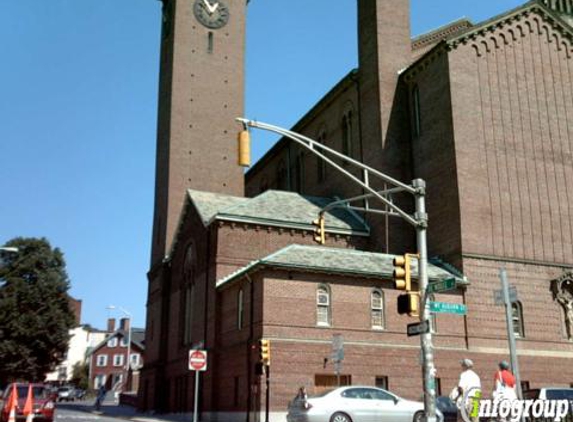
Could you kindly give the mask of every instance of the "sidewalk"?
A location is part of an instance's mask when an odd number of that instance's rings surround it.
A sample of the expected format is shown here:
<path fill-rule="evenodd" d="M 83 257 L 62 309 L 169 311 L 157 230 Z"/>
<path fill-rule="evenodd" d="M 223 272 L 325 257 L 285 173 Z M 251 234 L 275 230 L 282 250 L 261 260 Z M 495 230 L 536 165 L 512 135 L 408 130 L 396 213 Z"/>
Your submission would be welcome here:
<path fill-rule="evenodd" d="M 192 414 L 156 414 L 152 412 L 139 412 L 134 407 L 126 405 L 110 404 L 103 404 L 100 409 L 101 415 L 112 417 L 125 419 L 138 422 L 188 422 L 192 421 Z"/>

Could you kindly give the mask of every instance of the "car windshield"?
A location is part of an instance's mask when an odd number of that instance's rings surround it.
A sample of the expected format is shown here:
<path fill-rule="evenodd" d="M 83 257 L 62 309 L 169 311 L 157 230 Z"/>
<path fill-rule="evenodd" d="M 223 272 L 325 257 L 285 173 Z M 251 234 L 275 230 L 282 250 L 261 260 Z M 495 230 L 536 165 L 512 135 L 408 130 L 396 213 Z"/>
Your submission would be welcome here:
<path fill-rule="evenodd" d="M 549 389 L 547 390 L 546 391 L 546 399 L 551 400 L 562 400 L 564 399 L 569 400 L 573 400 L 573 389 Z"/>
<path fill-rule="evenodd" d="M 47 395 L 46 390 L 44 386 L 34 386 L 32 387 L 33 397 L 36 399 L 43 399 L 47 397 Z M 17 386 L 17 390 L 18 398 L 20 399 L 24 399 L 27 397 L 28 393 L 29 385 L 19 385 Z"/>
<path fill-rule="evenodd" d="M 66 392 L 70 391 L 70 387 L 62 387 L 58 389 L 58 392 Z"/>

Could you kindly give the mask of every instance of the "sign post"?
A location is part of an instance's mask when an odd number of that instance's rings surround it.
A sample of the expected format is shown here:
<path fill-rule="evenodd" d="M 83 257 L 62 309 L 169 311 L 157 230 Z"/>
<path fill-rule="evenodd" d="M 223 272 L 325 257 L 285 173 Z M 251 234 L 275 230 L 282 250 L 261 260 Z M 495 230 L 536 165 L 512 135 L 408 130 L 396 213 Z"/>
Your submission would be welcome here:
<path fill-rule="evenodd" d="M 206 371 L 207 369 L 207 352 L 204 350 L 200 350 L 197 349 L 189 351 L 189 358 L 188 360 L 189 370 L 195 371 L 195 382 L 194 399 L 194 403 L 193 422 L 197 422 L 198 410 L 199 384 L 199 372 Z"/>

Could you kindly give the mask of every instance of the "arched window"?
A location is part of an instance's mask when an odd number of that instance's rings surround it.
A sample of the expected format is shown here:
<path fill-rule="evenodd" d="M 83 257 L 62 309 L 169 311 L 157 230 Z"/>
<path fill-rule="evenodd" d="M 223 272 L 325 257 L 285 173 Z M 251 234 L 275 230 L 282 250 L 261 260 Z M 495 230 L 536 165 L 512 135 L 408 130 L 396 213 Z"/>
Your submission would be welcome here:
<path fill-rule="evenodd" d="M 238 293 L 237 298 L 237 329 L 240 330 L 243 328 L 244 316 L 244 305 L 243 298 L 244 294 L 243 293 L 243 289 L 241 288 Z"/>
<path fill-rule="evenodd" d="M 353 112 L 350 104 L 345 112 L 342 119 L 342 153 L 352 158 L 353 156 Z"/>
<path fill-rule="evenodd" d="M 511 304 L 512 314 L 513 330 L 516 337 L 523 338 L 524 336 L 523 308 L 521 302 L 518 301 Z"/>
<path fill-rule="evenodd" d="M 303 192 L 303 186 L 305 178 L 304 154 L 302 151 L 297 154 L 295 164 L 295 178 L 294 183 L 295 191 L 302 194 Z"/>
<path fill-rule="evenodd" d="M 412 90 L 412 113 L 413 135 L 416 140 L 420 136 L 421 132 L 421 120 L 420 101 L 420 97 L 418 85 L 415 85 Z"/>
<path fill-rule="evenodd" d="M 383 329 L 385 324 L 384 317 L 384 297 L 383 293 L 380 289 L 376 289 L 371 292 L 371 325 L 373 329 Z"/>
<path fill-rule="evenodd" d="M 287 173 L 285 165 L 284 160 L 280 160 L 280 161 L 277 167 L 276 186 L 278 190 L 287 190 L 288 184 L 287 177 Z"/>
<path fill-rule="evenodd" d="M 317 312 L 317 325 L 322 326 L 330 326 L 331 322 L 331 307 L 330 290 L 327 285 L 320 285 L 317 289 L 317 296 L 316 300 Z"/>
<path fill-rule="evenodd" d="M 317 163 L 316 167 L 317 169 L 317 181 L 320 182 L 324 181 L 326 170 L 326 164 L 324 160 L 320 157 L 316 155 Z M 326 141 L 326 130 L 324 126 L 319 130 L 316 139 L 320 144 L 325 145 Z M 319 152 L 324 153 L 324 151 L 317 149 Z"/>
<path fill-rule="evenodd" d="M 187 247 L 184 258 L 183 267 L 183 276 L 184 282 L 193 282 L 194 275 L 196 263 L 196 250 L 193 243 L 190 243 Z"/>
<path fill-rule="evenodd" d="M 182 328 L 182 340 L 184 345 L 190 344 L 192 341 L 192 328 L 193 312 L 195 288 L 195 282 L 194 278 L 197 258 L 196 255 L 196 249 L 193 243 L 190 243 L 187 247 L 184 258 L 183 267 L 183 280 L 184 287 L 183 310 L 180 314 L 183 319 L 181 326 Z"/>
<path fill-rule="evenodd" d="M 185 290 L 184 317 L 184 329 L 183 340 L 184 344 L 190 344 L 192 341 L 192 333 L 193 311 L 193 305 L 195 294 L 195 284 L 191 283 L 186 286 Z"/>

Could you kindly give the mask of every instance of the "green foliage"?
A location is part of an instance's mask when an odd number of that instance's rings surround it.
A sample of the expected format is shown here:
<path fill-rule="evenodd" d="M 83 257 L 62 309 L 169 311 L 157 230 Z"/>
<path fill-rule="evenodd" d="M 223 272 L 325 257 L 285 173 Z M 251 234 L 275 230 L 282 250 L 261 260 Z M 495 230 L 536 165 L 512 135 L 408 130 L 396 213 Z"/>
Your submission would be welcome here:
<path fill-rule="evenodd" d="M 88 378 L 89 376 L 89 365 L 86 363 L 77 362 L 73 367 L 72 374 L 71 383 L 84 390 L 87 390 L 89 386 Z"/>
<path fill-rule="evenodd" d="M 65 268 L 63 253 L 57 248 L 53 249 L 45 238 L 15 238 L 5 244 L 19 249 L 18 254 L 4 254 L 0 270 L 0 385 L 15 380 L 41 381 L 62 359 L 68 347 L 69 337 L 68 330 L 74 326 L 74 315 L 70 308 L 68 295 L 69 281 Z"/>

